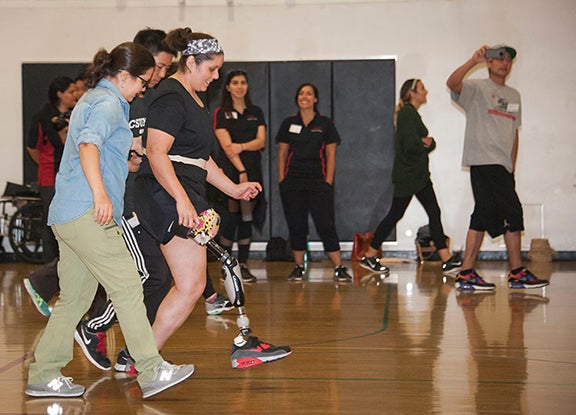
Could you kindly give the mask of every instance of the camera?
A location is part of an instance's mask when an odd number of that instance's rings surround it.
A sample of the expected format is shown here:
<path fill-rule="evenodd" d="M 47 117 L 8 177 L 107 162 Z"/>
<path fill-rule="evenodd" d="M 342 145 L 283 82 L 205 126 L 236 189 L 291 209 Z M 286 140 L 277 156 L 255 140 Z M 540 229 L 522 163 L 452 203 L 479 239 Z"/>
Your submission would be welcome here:
<path fill-rule="evenodd" d="M 57 116 L 52 118 L 52 124 L 56 131 L 60 131 L 69 125 L 69 119 L 71 115 L 71 114 L 70 110 L 66 112 L 62 113 Z"/>
<path fill-rule="evenodd" d="M 504 59 L 505 57 L 506 50 L 503 48 L 496 48 L 494 49 L 487 49 L 485 53 L 485 58 L 488 59 Z"/>

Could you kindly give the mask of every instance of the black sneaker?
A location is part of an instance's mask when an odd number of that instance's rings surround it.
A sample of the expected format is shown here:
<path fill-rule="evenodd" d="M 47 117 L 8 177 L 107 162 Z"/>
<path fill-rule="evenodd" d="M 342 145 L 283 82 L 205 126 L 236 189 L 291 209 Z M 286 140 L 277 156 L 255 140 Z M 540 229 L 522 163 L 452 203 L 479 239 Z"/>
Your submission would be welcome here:
<path fill-rule="evenodd" d="M 257 281 L 257 277 L 252 274 L 247 267 L 246 264 L 241 263 L 240 265 L 241 275 L 243 282 L 251 283 Z"/>
<path fill-rule="evenodd" d="M 102 370 L 111 370 L 111 363 L 107 355 L 106 332 L 94 332 L 87 327 L 85 323 L 82 320 L 78 325 L 74 334 L 74 338 L 81 348 L 88 360 L 97 367 Z"/>
<path fill-rule="evenodd" d="M 543 287 L 549 285 L 549 280 L 540 279 L 530 272 L 527 268 L 524 268 L 519 272 L 514 275 L 511 271 L 508 275 L 508 284 L 510 288 L 521 289 L 538 288 Z"/>
<path fill-rule="evenodd" d="M 455 281 L 455 288 L 462 290 L 495 290 L 495 284 L 486 282 L 481 276 L 477 274 L 475 270 L 473 270 L 467 274 L 459 273 Z"/>
<path fill-rule="evenodd" d="M 305 270 L 304 266 L 296 265 L 290 274 L 288 278 L 291 281 L 300 281 L 304 279 Z"/>
<path fill-rule="evenodd" d="M 259 340 L 257 337 L 249 336 L 244 344 L 241 347 L 235 344 L 232 346 L 231 359 L 232 367 L 236 369 L 243 369 L 259 365 L 281 359 L 291 354 L 292 352 L 290 346 L 275 346 Z"/>
<path fill-rule="evenodd" d="M 363 256 L 360 262 L 361 267 L 378 273 L 385 274 L 389 274 L 390 271 L 388 267 L 381 265 L 379 257 L 375 257 Z"/>
<path fill-rule="evenodd" d="M 118 354 L 117 360 L 114 366 L 115 371 L 120 372 L 127 373 L 134 376 L 138 376 L 138 372 L 135 368 L 135 361 L 130 355 L 127 349 L 123 348 Z"/>
<path fill-rule="evenodd" d="M 352 280 L 352 276 L 351 276 L 347 273 L 347 269 L 344 266 L 340 265 L 335 268 L 334 273 L 333 279 L 336 281 L 343 282 L 351 282 Z"/>
<path fill-rule="evenodd" d="M 461 255 L 458 251 L 458 253 L 454 253 L 447 262 L 443 263 L 442 266 L 443 273 L 448 274 L 454 274 L 460 271 L 462 264 Z"/>

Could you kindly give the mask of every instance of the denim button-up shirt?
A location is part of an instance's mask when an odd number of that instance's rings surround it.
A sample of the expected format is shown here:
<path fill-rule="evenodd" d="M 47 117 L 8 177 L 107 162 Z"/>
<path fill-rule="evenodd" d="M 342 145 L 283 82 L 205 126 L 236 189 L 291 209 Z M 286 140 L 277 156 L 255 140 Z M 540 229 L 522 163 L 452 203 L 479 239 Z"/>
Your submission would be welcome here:
<path fill-rule="evenodd" d="M 114 85 L 105 78 L 99 81 L 96 87 L 86 92 L 77 104 L 72 113 L 68 132 L 60 167 L 56 177 L 55 194 L 50 206 L 48 218 L 48 225 L 65 223 L 84 215 L 94 204 L 93 194 L 80 164 L 79 151 L 79 144 L 84 143 L 94 144 L 99 150 L 100 169 L 106 192 L 113 205 L 113 219 L 120 227 L 123 208 L 123 198 L 128 170 L 127 160 L 132 140 L 132 135 L 128 124 L 129 104 Z"/>

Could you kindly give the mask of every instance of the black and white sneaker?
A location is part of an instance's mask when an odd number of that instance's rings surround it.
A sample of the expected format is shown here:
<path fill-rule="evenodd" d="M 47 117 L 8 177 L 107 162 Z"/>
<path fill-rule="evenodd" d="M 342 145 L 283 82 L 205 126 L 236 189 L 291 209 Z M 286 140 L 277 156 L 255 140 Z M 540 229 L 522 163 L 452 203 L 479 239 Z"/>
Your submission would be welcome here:
<path fill-rule="evenodd" d="M 78 325 L 74 334 L 74 338 L 81 348 L 87 359 L 98 368 L 102 370 L 111 370 L 111 363 L 107 355 L 106 332 L 95 332 L 87 327 L 84 321 L 81 321 Z"/>
<path fill-rule="evenodd" d="M 288 278 L 291 281 L 300 281 L 304 279 L 305 272 L 305 268 L 303 266 L 297 265 L 296 265 L 290 274 Z"/>
<path fill-rule="evenodd" d="M 460 271 L 462 264 L 461 254 L 462 253 L 458 252 L 452 255 L 448 261 L 442 264 L 442 269 L 444 274 L 456 274 Z"/>
<path fill-rule="evenodd" d="M 375 272 L 382 274 L 389 274 L 390 271 L 388 267 L 381 265 L 379 257 L 364 256 L 359 263 L 361 267 L 369 270 Z"/>
<path fill-rule="evenodd" d="M 345 282 L 350 282 L 354 279 L 351 278 L 353 277 L 348 274 L 347 270 L 344 266 L 340 265 L 341 266 L 337 266 L 334 270 L 334 275 L 333 277 L 334 281 Z"/>

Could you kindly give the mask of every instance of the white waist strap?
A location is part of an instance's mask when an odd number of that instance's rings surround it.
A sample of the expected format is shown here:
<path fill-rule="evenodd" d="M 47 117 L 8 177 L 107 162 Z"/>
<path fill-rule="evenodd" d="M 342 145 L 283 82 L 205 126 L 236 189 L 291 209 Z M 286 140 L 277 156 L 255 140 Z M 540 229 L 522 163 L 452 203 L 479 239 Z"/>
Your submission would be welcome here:
<path fill-rule="evenodd" d="M 199 158 L 190 158 L 178 155 L 168 155 L 169 159 L 174 162 L 177 162 L 189 165 L 193 165 L 205 170 L 207 161 L 203 159 Z"/>

